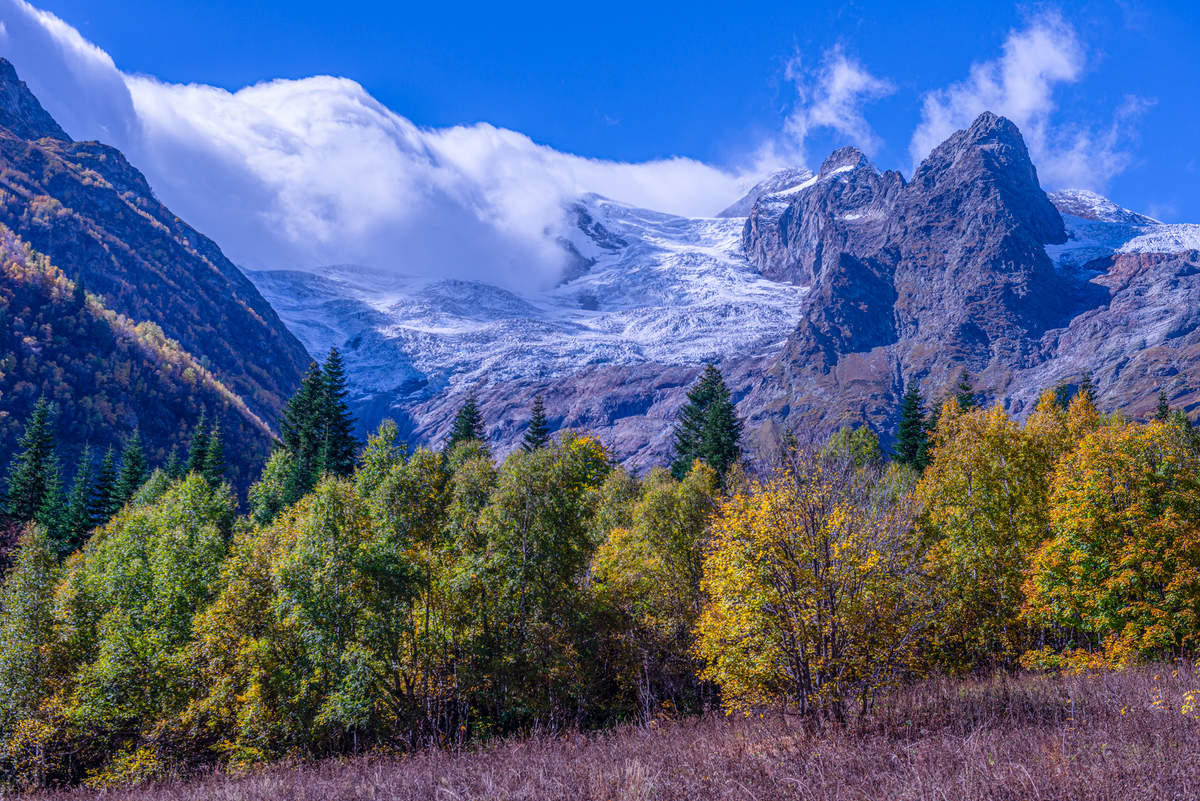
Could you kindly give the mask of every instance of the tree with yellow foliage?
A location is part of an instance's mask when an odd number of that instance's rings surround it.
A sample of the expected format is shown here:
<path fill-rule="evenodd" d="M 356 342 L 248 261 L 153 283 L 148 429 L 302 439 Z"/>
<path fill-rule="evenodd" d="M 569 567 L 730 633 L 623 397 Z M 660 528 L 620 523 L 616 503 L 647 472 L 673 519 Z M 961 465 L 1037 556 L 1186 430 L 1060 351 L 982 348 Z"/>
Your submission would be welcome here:
<path fill-rule="evenodd" d="M 933 658 L 946 670 L 975 670 L 999 664 L 1014 664 L 1039 634 L 1021 614 L 1024 597 L 1022 588 L 1030 554 L 1050 535 L 1049 500 L 1051 478 L 1058 460 L 1097 419 L 1089 397 L 1080 394 L 1068 409 L 1062 409 L 1048 391 L 1023 428 L 1000 407 L 963 409 L 955 402 L 944 404 L 933 437 L 932 461 L 918 484 L 917 495 L 922 507 L 920 524 L 928 549 L 929 568 L 946 602 L 935 632 Z"/>
<path fill-rule="evenodd" d="M 714 469 L 698 460 L 681 482 L 662 469 L 651 472 L 630 511 L 630 526 L 613 528 L 592 559 L 593 590 L 602 602 L 619 610 L 627 624 L 622 633 L 632 649 L 638 664 L 633 672 L 641 715 L 647 720 L 663 702 L 702 704 L 694 678 L 697 666 L 691 653 L 691 638 L 702 604 L 700 585 L 709 521 L 719 497 L 720 478 Z"/>
<path fill-rule="evenodd" d="M 1026 614 L 1031 619 L 1059 627 L 1058 649 L 1033 650 L 1023 661 L 1030 666 L 1122 665 L 1137 659 L 1182 654 L 1200 645 L 1200 457 L 1192 439 L 1175 421 L 1153 421 L 1142 425 L 1114 419 L 1086 436 L 1056 471 L 1050 505 L 1053 534 L 1035 553 L 1025 588 L 1028 599 Z"/>
<path fill-rule="evenodd" d="M 915 545 L 912 495 L 889 481 L 885 469 L 877 465 L 858 466 L 843 453 L 820 453 L 793 447 L 774 477 L 725 501 L 714 518 L 711 547 L 705 560 L 702 586 L 708 599 L 697 626 L 697 653 L 705 664 L 701 676 L 718 684 L 728 712 L 768 707 L 801 714 L 829 713 L 841 720 L 851 699 L 866 711 L 874 694 L 914 670 L 932 604 Z"/>

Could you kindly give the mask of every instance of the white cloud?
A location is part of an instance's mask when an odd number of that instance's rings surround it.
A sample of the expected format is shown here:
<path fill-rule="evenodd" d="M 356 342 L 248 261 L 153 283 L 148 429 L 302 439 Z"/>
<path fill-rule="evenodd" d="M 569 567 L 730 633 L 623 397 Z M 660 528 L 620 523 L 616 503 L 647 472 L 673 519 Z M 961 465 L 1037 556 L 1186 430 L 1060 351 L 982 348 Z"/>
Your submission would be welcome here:
<path fill-rule="evenodd" d="M 892 94 L 896 87 L 890 82 L 873 75 L 855 59 L 846 56 L 841 46 L 837 46 L 825 53 L 819 67 L 811 72 L 804 71 L 799 55 L 788 64 L 786 76 L 796 86 L 797 98 L 795 107 L 785 123 L 785 131 L 791 138 L 796 151 L 803 156 L 805 142 L 813 131 L 823 128 L 835 131 L 869 155 L 877 151 L 880 145 L 879 138 L 864 117 L 863 107 L 870 102 Z"/>
<path fill-rule="evenodd" d="M 954 131 L 968 126 L 981 112 L 992 111 L 1011 119 L 1021 130 L 1043 183 L 1051 188 L 1074 187 L 1102 190 L 1107 181 L 1126 167 L 1130 158 L 1124 147 L 1131 134 L 1130 124 L 1146 104 L 1130 98 L 1109 124 L 1100 128 L 1056 123 L 1055 113 L 1058 109 L 1057 90 L 1082 79 L 1088 56 L 1074 29 L 1056 13 L 1042 13 L 1023 29 L 1010 31 L 999 59 L 972 64 L 967 80 L 926 94 L 923 100 L 922 119 L 911 140 L 910 151 L 915 166 Z"/>
<path fill-rule="evenodd" d="M 549 284 L 558 277 L 563 255 L 552 241 L 566 198 L 593 191 L 632 204 L 688 215 L 712 214 L 736 198 L 747 179 L 683 157 L 635 164 L 581 158 L 538 145 L 524 135 L 484 124 L 437 130 L 422 129 L 380 104 L 354 81 L 330 77 L 274 81 L 231 92 L 205 85 L 176 85 L 121 73 L 110 58 L 61 20 L 20 0 L 0 0 L 0 19 L 12 33 L 0 48 L 67 132 L 77 138 L 98 138 L 121 149 L 148 177 L 160 199 L 203 232 L 213 237 L 235 261 L 249 267 L 315 268 L 332 263 L 360 263 L 417 275 L 483 279 L 515 287 Z"/>

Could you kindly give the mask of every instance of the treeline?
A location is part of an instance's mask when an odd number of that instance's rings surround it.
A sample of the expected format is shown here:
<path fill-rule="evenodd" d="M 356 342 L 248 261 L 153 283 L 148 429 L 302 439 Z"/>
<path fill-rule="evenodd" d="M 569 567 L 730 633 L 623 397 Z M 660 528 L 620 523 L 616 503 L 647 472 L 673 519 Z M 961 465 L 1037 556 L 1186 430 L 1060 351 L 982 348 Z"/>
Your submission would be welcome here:
<path fill-rule="evenodd" d="M 1167 410 L 1148 423 L 1098 413 L 1087 387 L 1072 398 L 1050 390 L 1024 424 L 979 404 L 967 381 L 929 418 L 918 395 L 907 414 L 921 461 L 885 457 L 872 432 L 848 429 L 819 444 L 788 434 L 763 469 L 752 472 L 741 458 L 741 428 L 720 373 L 707 369 L 678 417 L 673 468 L 635 477 L 615 464 L 596 439 L 568 431 L 553 437 L 540 400 L 531 411 L 526 445 L 497 464 L 487 448 L 478 403 L 466 400 L 443 450 L 407 449 L 387 422 L 350 461 L 339 461 L 348 420 L 337 358 L 314 370 L 289 407 L 283 441 L 250 494 L 250 515 L 240 517 L 230 487 L 199 470 L 158 484 L 147 481 L 121 510 L 64 560 L 43 525 L 28 525 L 0 596 L 0 765 L 13 785 L 84 781 L 95 786 L 174 776 L 211 764 L 242 765 L 390 747 L 459 743 L 538 728 L 588 727 L 722 706 L 731 711 L 778 709 L 804 715 L 868 714 L 876 694 L 930 672 L 971 672 L 1017 667 L 1089 669 L 1193 652 L 1200 625 L 1200 443 L 1187 418 Z"/>
<path fill-rule="evenodd" d="M 142 491 L 154 494 L 171 481 L 180 479 L 188 472 L 199 472 L 214 484 L 224 480 L 226 469 L 220 425 L 206 426 L 203 415 L 194 433 L 185 463 L 174 448 L 162 468 L 151 471 L 139 430 L 135 428 L 118 456 L 116 449 L 109 446 L 98 463 L 89 445 L 83 447 L 68 488 L 64 479 L 55 433 L 56 407 L 43 396 L 34 406 L 8 470 L 4 493 L 0 498 L 0 569 L 7 569 L 11 552 L 24 524 L 35 523 L 42 528 L 56 553 L 63 557 L 81 547 L 92 530 L 103 525 Z"/>

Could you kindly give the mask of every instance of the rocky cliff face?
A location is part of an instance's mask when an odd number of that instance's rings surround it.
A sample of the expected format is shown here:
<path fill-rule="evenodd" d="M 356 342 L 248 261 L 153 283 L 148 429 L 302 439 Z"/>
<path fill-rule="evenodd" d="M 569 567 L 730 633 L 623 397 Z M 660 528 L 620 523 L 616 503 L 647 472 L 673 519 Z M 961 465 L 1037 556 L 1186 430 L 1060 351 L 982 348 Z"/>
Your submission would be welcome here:
<path fill-rule="evenodd" d="M 339 343 L 347 355 L 365 427 L 394 416 L 411 439 L 437 445 L 468 391 L 478 394 L 495 448 L 502 453 L 520 441 L 533 395 L 543 393 L 553 426 L 594 431 L 631 467 L 661 463 L 669 453 L 672 419 L 704 361 L 715 361 L 725 372 L 754 442 L 767 443 L 784 427 L 809 429 L 818 436 L 844 425 L 868 424 L 889 439 L 905 383 L 916 380 L 935 402 L 964 366 L 977 376 L 982 393 L 1019 413 L 1031 407 L 1041 390 L 1094 373 L 1102 405 L 1138 411 L 1152 406 L 1161 388 L 1188 410 L 1200 404 L 1191 376 L 1197 368 L 1200 226 L 1166 226 L 1085 191 L 1044 194 L 1020 133 L 1010 121 L 988 113 L 935 149 L 907 183 L 899 173 L 879 171 L 854 147 L 834 151 L 816 172 L 788 169 L 767 178 L 715 219 L 683 219 L 588 196 L 564 209 L 569 231 L 561 240 L 573 266 L 554 290 L 522 296 L 482 284 L 460 282 L 406 283 L 360 268 L 330 268 L 325 274 L 257 273 L 254 279 L 313 352 Z"/>
<path fill-rule="evenodd" d="M 96 142 L 72 142 L 22 84 L 8 62 L 0 59 L 0 221 L 75 280 L 81 280 L 89 291 L 102 296 L 107 307 L 135 320 L 153 322 L 207 366 L 259 416 L 271 423 L 296 385 L 309 357 L 252 284 L 214 243 L 187 225 L 156 200 L 145 178 L 116 150 Z"/>
<path fill-rule="evenodd" d="M 1191 277 L 1196 255 L 1187 250 L 1186 236 L 1089 193 L 1069 192 L 1057 195 L 1069 221 L 1041 188 L 1019 130 L 1007 119 L 984 113 L 969 129 L 956 133 L 925 160 L 908 183 L 873 171 L 863 159 L 833 154 L 845 170 L 836 181 L 815 182 L 781 204 L 769 196 L 757 200 L 743 234 L 747 253 L 760 269 L 812 287 L 803 304 L 802 319 L 773 364 L 759 377 L 730 361 L 747 394 L 742 409 L 759 424 L 778 421 L 827 431 L 846 424 L 869 424 L 886 436 L 892 431 L 899 396 L 908 381 L 917 381 L 935 400 L 962 367 L 978 374 L 984 393 L 1018 411 L 1030 407 L 1043 389 L 1095 373 L 1102 404 L 1137 409 L 1150 406 L 1164 382 L 1177 384 L 1176 400 L 1193 409 L 1200 397 L 1179 378 L 1193 359 L 1196 321 L 1191 313 L 1200 284 Z M 1152 240 L 1142 248 L 1168 250 L 1136 256 L 1117 252 L 1138 233 Z"/>

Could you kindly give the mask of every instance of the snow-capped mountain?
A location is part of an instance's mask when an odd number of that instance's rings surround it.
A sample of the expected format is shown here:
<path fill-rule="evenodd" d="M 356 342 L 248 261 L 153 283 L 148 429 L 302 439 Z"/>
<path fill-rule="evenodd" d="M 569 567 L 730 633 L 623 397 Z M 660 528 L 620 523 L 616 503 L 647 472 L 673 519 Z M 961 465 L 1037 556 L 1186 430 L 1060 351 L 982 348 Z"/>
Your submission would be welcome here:
<path fill-rule="evenodd" d="M 476 392 L 500 453 L 520 439 L 533 395 L 544 393 L 552 425 L 594 431 L 630 466 L 661 463 L 669 451 L 671 421 L 698 369 L 711 360 L 724 369 L 753 442 L 768 442 L 780 425 L 825 433 L 840 426 L 866 424 L 890 435 L 904 386 L 915 380 L 933 401 L 964 366 L 978 376 L 981 392 L 1020 413 L 1046 388 L 1092 373 L 1103 403 L 1135 411 L 1152 405 L 1160 389 L 1187 410 L 1200 406 L 1200 393 L 1190 380 L 1200 361 L 1200 226 L 1167 225 L 1084 191 L 1043 192 L 1019 131 L 1011 122 L 987 113 L 935 150 L 911 178 L 878 169 L 854 147 L 834 151 L 817 172 L 791 168 L 771 175 L 716 218 L 682 218 L 587 195 L 564 208 L 565 230 L 557 239 L 568 263 L 557 286 L 518 292 L 479 282 L 425 280 L 389 271 L 342 265 L 311 272 L 273 271 L 250 273 L 256 285 L 315 357 L 337 344 L 346 359 L 361 421 L 369 428 L 391 415 L 411 439 L 438 444 L 465 395 Z"/>
<path fill-rule="evenodd" d="M 569 224 L 561 243 L 572 259 L 565 280 L 550 289 L 518 293 L 484 283 L 458 280 L 429 281 L 355 266 L 332 266 L 318 274 L 294 271 L 250 272 L 251 278 L 312 354 L 320 355 L 336 344 L 342 350 L 357 399 L 361 407 L 396 415 L 440 393 L 460 394 L 502 382 L 529 380 L 556 381 L 585 369 L 655 365 L 690 368 L 712 361 L 777 352 L 797 322 L 799 303 L 808 288 L 765 278 L 747 260 L 742 249 L 743 218 L 685 218 L 637 208 L 592 195 L 583 197 L 564 211 Z"/>

